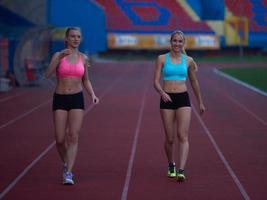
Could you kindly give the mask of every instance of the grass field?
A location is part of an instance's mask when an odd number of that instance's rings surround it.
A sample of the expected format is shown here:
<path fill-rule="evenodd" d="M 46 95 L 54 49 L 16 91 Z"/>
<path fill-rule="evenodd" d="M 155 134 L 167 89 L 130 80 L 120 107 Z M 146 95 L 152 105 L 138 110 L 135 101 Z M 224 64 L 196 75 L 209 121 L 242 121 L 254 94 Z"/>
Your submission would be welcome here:
<path fill-rule="evenodd" d="M 233 55 L 229 56 L 211 56 L 195 57 L 196 62 L 197 61 L 214 62 L 241 62 L 239 61 L 246 62 L 267 62 L 267 57 L 265 56 L 257 56 L 251 55 L 245 56 L 241 58 L 237 55 L 238 56 Z"/>
<path fill-rule="evenodd" d="M 229 68 L 221 69 L 219 70 L 237 79 L 242 81 L 259 89 L 265 92 L 267 92 L 267 68 L 248 67 L 244 68 Z"/>
<path fill-rule="evenodd" d="M 113 60 L 119 61 L 130 60 L 134 61 L 141 60 L 152 60 L 152 61 L 156 59 L 158 55 L 166 53 L 168 51 L 113 51 L 109 52 L 98 54 L 99 58 Z M 232 55 L 212 56 L 203 56 L 199 55 L 196 53 L 192 53 L 188 52 L 188 55 L 193 57 L 196 62 L 240 62 L 242 59 L 242 62 L 267 62 L 267 56 L 261 55 L 245 55 L 241 58 L 237 55 Z"/>

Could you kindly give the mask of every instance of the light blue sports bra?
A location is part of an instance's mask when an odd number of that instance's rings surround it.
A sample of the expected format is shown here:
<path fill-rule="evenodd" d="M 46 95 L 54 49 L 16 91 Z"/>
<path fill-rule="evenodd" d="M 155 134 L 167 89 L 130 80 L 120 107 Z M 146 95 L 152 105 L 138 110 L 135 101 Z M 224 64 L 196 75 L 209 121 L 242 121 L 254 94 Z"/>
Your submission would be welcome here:
<path fill-rule="evenodd" d="M 181 61 L 181 63 L 179 64 L 172 64 L 171 61 L 170 57 L 170 53 L 167 53 L 165 59 L 165 63 L 162 69 L 163 80 L 174 80 L 185 81 L 187 77 L 187 73 L 188 71 L 186 63 L 186 55 L 182 54 Z"/>

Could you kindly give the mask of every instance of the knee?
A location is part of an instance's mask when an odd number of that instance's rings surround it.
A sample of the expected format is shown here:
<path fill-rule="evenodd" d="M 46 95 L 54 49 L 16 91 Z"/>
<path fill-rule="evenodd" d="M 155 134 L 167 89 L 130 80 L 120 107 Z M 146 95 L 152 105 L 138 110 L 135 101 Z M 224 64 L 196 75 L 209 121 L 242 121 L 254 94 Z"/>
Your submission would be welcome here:
<path fill-rule="evenodd" d="M 171 138 L 167 138 L 165 141 L 166 146 L 167 145 L 171 145 L 170 146 L 174 144 L 174 139 L 173 138 L 169 139 Z"/>
<path fill-rule="evenodd" d="M 69 133 L 67 135 L 67 140 L 68 144 L 73 144 L 74 145 L 78 143 L 78 132 L 76 131 L 70 131 L 69 129 Z"/>
<path fill-rule="evenodd" d="M 56 145 L 60 147 L 63 146 L 65 146 L 65 140 L 58 140 L 57 138 L 56 143 Z"/>
<path fill-rule="evenodd" d="M 178 136 L 178 140 L 180 143 L 184 143 L 188 142 L 188 135 L 183 133 L 184 134 L 178 134 L 178 135 L 177 138 Z"/>

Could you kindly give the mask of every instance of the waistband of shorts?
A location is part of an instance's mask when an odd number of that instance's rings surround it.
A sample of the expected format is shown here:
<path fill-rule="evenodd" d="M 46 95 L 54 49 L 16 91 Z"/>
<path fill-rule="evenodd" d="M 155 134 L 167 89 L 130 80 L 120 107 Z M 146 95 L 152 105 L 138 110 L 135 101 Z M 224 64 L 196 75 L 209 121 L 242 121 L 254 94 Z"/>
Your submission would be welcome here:
<path fill-rule="evenodd" d="M 59 94 L 55 92 L 54 95 L 57 96 L 74 96 L 78 95 L 83 94 L 83 91 L 80 91 L 80 92 L 68 94 Z"/>
<path fill-rule="evenodd" d="M 169 95 L 179 95 L 188 94 L 188 91 L 180 92 L 175 93 L 169 92 L 164 91 Z"/>

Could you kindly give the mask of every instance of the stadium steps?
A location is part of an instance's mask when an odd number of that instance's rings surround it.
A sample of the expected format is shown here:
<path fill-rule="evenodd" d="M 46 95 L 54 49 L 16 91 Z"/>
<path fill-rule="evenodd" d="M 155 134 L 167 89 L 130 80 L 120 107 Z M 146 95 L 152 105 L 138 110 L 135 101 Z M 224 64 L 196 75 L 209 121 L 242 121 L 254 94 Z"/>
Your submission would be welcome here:
<path fill-rule="evenodd" d="M 155 24 L 151 23 L 141 25 L 132 18 L 131 18 L 127 12 L 127 9 L 121 9 L 125 6 L 123 1 L 113 0 L 97 0 L 98 3 L 104 7 L 106 12 L 107 18 L 107 32 L 141 32 L 143 33 L 148 32 L 159 33 L 164 32 L 168 32 L 172 31 L 176 29 L 180 29 L 188 33 L 193 33 L 197 32 L 202 33 L 214 33 L 214 31 L 208 26 L 206 22 L 196 20 L 191 16 L 188 13 L 180 3 L 181 2 L 170 0 L 147 0 L 146 2 L 137 0 L 133 2 L 126 2 L 128 3 L 132 3 L 132 10 L 144 21 L 148 20 L 153 21 L 153 17 L 157 18 L 158 13 L 156 8 L 163 8 L 168 11 L 164 13 L 168 18 L 167 22 Z"/>
<path fill-rule="evenodd" d="M 223 22 L 218 20 L 219 21 L 209 21 L 207 20 L 205 21 L 209 27 L 215 34 L 220 36 L 224 35 L 223 26 Z M 200 17 L 196 14 L 196 13 L 191 7 L 186 0 L 176 0 L 183 8 L 192 19 L 194 21 L 201 21 Z"/>
<path fill-rule="evenodd" d="M 255 18 L 256 14 L 262 13 L 260 14 L 263 16 L 267 14 L 265 13 L 267 12 L 263 13 L 262 12 L 266 11 L 267 3 L 267 1 L 255 0 L 241 0 L 240 4 L 239 6 L 239 1 L 234 0 L 225 0 L 225 4 L 228 9 L 228 12 L 226 13 L 226 17 L 237 16 L 244 16 L 248 18 L 249 24 L 249 31 L 252 32 L 267 32 L 267 26 L 263 24 L 267 23 L 263 21 L 267 18 L 261 17 L 257 18 L 257 21 Z"/>

